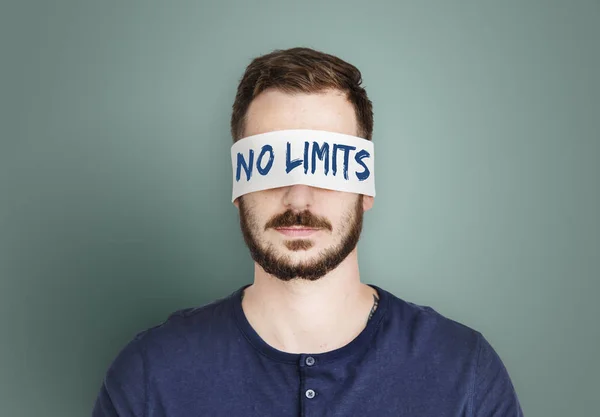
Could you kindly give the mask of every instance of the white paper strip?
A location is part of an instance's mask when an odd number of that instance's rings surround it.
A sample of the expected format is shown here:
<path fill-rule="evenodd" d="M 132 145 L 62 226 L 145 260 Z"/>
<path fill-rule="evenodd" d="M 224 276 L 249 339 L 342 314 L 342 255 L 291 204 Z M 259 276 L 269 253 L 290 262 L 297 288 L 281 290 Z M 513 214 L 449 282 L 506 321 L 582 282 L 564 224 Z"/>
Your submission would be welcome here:
<path fill-rule="evenodd" d="M 299 184 L 334 190 L 375 196 L 374 169 L 374 147 L 373 142 L 354 136 L 318 130 L 281 130 L 247 137 L 239 140 L 231 148 L 233 179 L 232 202 L 241 195 L 252 192 L 274 188 Z"/>

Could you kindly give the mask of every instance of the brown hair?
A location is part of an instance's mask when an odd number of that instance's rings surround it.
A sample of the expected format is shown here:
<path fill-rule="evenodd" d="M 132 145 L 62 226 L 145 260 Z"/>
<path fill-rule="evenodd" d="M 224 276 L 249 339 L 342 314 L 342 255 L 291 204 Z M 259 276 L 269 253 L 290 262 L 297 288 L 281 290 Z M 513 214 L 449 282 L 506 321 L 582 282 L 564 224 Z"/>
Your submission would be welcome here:
<path fill-rule="evenodd" d="M 372 140 L 373 122 L 372 104 L 367 95 L 366 90 L 361 86 L 362 78 L 360 71 L 354 66 L 335 56 L 308 48 L 297 47 L 285 50 L 276 50 L 268 54 L 255 58 L 248 66 L 238 86 L 231 118 L 231 132 L 234 142 L 244 136 L 246 114 L 252 100 L 266 89 L 273 88 L 289 93 L 317 93 L 327 89 L 336 89 L 346 93 L 348 101 L 354 106 L 358 127 L 357 135 L 368 140 Z"/>

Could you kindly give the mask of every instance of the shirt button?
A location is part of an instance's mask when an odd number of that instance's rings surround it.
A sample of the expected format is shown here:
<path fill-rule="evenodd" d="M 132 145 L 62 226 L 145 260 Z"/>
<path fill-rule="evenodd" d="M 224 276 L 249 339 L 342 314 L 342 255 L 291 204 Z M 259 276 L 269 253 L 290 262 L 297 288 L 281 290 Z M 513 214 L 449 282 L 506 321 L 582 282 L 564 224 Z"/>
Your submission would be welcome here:
<path fill-rule="evenodd" d="M 305 363 L 309 366 L 311 366 L 315 364 L 315 359 L 312 357 L 310 356 L 306 358 Z"/>
<path fill-rule="evenodd" d="M 310 399 L 314 398 L 315 396 L 315 391 L 311 389 L 308 389 L 305 393 L 306 397 Z"/>

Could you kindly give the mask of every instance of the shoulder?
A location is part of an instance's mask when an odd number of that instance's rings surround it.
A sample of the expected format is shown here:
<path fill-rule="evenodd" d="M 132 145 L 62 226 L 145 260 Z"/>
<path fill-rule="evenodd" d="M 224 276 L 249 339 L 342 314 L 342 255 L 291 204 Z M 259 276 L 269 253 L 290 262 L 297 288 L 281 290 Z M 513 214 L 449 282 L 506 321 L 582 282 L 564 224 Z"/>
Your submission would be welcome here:
<path fill-rule="evenodd" d="M 123 415 L 144 415 L 147 402 L 148 383 L 152 375 L 163 375 L 167 372 L 184 369 L 201 353 L 208 356 L 228 343 L 235 326 L 231 310 L 232 294 L 199 307 L 182 309 L 171 313 L 162 323 L 137 333 L 119 352 L 110 364 L 103 381 L 102 386 L 94 407 L 94 416 Z"/>
<path fill-rule="evenodd" d="M 466 372 L 474 372 L 483 338 L 482 334 L 473 328 L 450 318 L 442 314 L 432 307 L 407 301 L 388 292 L 388 310 L 382 321 L 382 341 L 384 348 L 392 352 L 404 362 L 426 364 L 436 370 L 461 368 Z"/>
<path fill-rule="evenodd" d="M 459 351 L 469 351 L 473 354 L 479 347 L 482 336 L 480 332 L 469 326 L 443 315 L 431 306 L 423 305 L 408 301 L 388 292 L 389 304 L 389 311 L 388 318 L 390 325 L 407 335 L 413 343 L 422 343 L 430 345 L 445 345 Z"/>
<path fill-rule="evenodd" d="M 408 358 L 414 362 L 425 363 L 438 371 L 443 370 L 453 375 L 464 374 L 470 388 L 469 406 L 474 415 L 495 415 L 493 410 L 502 410 L 498 415 L 522 416 L 521 407 L 509 374 L 500 357 L 496 351 L 480 331 L 447 317 L 429 306 L 424 306 L 400 299 L 400 298 L 390 294 L 387 319 L 388 333 L 394 335 L 395 342 L 399 349 L 404 349 Z"/>
<path fill-rule="evenodd" d="M 110 367 L 109 373 L 128 375 L 132 378 L 139 378 L 151 368 L 175 366 L 180 363 L 184 363 L 199 352 L 210 355 L 211 350 L 217 349 L 230 342 L 232 334 L 237 334 L 237 329 L 231 309 L 232 294 L 197 307 L 180 309 L 169 314 L 164 321 L 150 328 L 137 332 L 119 352 Z"/>
<path fill-rule="evenodd" d="M 159 350 L 174 349 L 179 351 L 205 343 L 210 344 L 231 333 L 235 326 L 232 311 L 232 294 L 226 296 L 200 306 L 177 310 L 168 315 L 164 321 L 157 325 L 144 330 L 136 334 L 135 339 L 142 350 L 146 351 L 158 348 Z"/>

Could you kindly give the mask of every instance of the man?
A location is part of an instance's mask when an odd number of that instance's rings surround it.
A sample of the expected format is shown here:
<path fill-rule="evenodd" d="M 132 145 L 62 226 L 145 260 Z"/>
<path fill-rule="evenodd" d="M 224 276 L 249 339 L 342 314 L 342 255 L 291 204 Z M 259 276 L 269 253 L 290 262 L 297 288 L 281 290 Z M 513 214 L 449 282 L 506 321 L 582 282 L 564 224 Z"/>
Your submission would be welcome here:
<path fill-rule="evenodd" d="M 353 66 L 336 57 L 306 48 L 293 48 L 257 57 L 247 68 L 236 95 L 231 122 L 233 140 L 234 203 L 239 210 L 242 234 L 255 262 L 254 282 L 209 305 L 177 312 L 160 325 L 140 333 L 120 353 L 109 368 L 94 408 L 94 417 L 289 416 L 522 416 L 518 398 L 501 359 L 480 333 L 440 315 L 432 309 L 403 301 L 380 287 L 361 283 L 356 248 L 362 226 L 363 213 L 373 206 L 372 153 L 373 116 L 371 103 L 361 85 L 361 73 Z M 299 137 L 312 139 L 304 142 L 304 158 L 293 159 L 302 151 Z"/>

